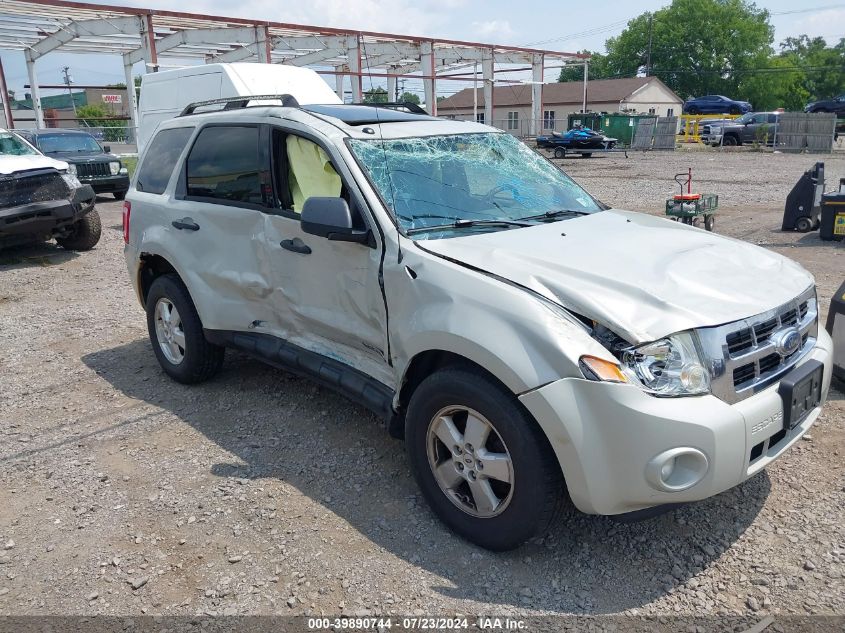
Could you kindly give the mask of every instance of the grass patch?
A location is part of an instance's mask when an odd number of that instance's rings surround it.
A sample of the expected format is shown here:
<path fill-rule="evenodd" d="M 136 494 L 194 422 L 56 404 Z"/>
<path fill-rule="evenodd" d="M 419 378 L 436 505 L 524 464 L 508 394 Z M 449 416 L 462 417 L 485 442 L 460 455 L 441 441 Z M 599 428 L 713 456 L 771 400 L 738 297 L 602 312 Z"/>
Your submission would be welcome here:
<path fill-rule="evenodd" d="M 138 158 L 136 157 L 123 157 L 120 159 L 123 165 L 123 166 L 127 168 L 130 178 L 134 173 L 137 166 Z"/>

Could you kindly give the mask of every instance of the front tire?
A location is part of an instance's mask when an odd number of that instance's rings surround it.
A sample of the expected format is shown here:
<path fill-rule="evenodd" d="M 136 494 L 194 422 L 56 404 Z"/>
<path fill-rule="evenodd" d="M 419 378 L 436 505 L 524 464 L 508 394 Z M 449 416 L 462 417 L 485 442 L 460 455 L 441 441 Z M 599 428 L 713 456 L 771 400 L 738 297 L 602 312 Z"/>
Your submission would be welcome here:
<path fill-rule="evenodd" d="M 438 371 L 424 380 L 415 391 L 410 401 L 406 421 L 406 443 L 412 470 L 425 498 L 437 516 L 449 527 L 467 540 L 490 550 L 501 551 L 512 549 L 546 529 L 559 509 L 564 486 L 559 466 L 548 442 L 534 421 L 510 392 L 478 370 L 456 367 Z"/>
<path fill-rule="evenodd" d="M 116 200 L 124 200 L 127 193 L 127 191 L 123 190 L 125 191 L 119 191 L 113 192 L 113 195 Z"/>
<path fill-rule="evenodd" d="M 93 209 L 71 226 L 69 234 L 63 237 L 57 237 L 56 242 L 65 249 L 69 250 L 82 251 L 90 250 L 99 242 L 101 235 L 101 221 L 98 212 Z"/>
<path fill-rule="evenodd" d="M 176 274 L 168 274 L 156 278 L 149 291 L 146 302 L 148 331 L 155 355 L 165 372 L 176 381 L 185 384 L 193 384 L 208 380 L 220 370 L 223 362 L 225 349 L 206 341 L 201 321 L 186 287 Z"/>

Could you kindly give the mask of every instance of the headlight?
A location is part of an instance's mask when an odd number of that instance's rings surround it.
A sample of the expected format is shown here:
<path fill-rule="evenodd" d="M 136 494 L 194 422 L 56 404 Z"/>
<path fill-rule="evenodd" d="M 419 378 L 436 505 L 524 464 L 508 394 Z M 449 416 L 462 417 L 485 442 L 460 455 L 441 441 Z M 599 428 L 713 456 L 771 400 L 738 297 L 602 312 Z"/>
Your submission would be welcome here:
<path fill-rule="evenodd" d="M 71 189 L 76 189 L 82 186 L 81 182 L 76 177 L 75 173 L 64 173 L 60 175 L 66 183 Z"/>
<path fill-rule="evenodd" d="M 109 163 L 109 166 L 111 175 L 118 175 L 118 174 L 120 170 L 120 163 L 116 161 L 114 161 Z"/>
<path fill-rule="evenodd" d="M 73 176 L 76 176 L 77 172 L 77 170 L 76 165 L 72 163 L 68 163 L 68 166 L 67 173 Z"/>
<path fill-rule="evenodd" d="M 659 396 L 675 396 L 696 395 L 708 393 L 710 389 L 710 376 L 698 353 L 693 335 L 689 332 L 682 332 L 654 342 L 639 346 L 623 352 L 622 357 L 623 371 L 632 383 L 641 385 L 646 391 Z"/>

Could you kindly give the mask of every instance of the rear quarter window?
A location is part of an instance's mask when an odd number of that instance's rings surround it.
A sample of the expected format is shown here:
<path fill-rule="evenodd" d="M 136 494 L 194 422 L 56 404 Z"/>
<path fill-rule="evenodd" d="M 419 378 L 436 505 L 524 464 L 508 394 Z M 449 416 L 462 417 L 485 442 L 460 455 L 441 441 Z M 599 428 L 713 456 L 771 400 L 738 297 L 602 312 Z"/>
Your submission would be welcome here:
<path fill-rule="evenodd" d="M 165 190 L 170 178 L 176 167 L 177 162 L 193 131 L 193 127 L 163 129 L 158 132 L 149 147 L 140 166 L 135 189 L 146 193 L 162 194 Z"/>
<path fill-rule="evenodd" d="M 266 206 L 266 196 L 262 181 L 263 170 L 259 144 L 259 127 L 210 126 L 201 130 L 191 149 L 186 163 L 187 197 L 237 205 L 242 204 Z"/>

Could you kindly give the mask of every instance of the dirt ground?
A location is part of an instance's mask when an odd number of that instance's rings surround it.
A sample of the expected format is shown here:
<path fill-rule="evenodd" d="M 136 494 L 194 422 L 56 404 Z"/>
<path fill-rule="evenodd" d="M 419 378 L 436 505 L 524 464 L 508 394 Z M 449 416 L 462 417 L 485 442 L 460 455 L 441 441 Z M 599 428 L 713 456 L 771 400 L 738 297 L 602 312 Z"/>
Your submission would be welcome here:
<path fill-rule="evenodd" d="M 97 203 L 105 226 L 102 241 L 92 252 L 73 254 L 51 244 L 0 252 L 0 615 L 41 614 L 465 614 L 531 615 L 536 614 L 845 614 L 845 396 L 835 390 L 811 435 L 763 473 L 716 497 L 638 524 L 622 524 L 568 510 L 550 533 L 512 553 L 494 554 L 465 543 L 445 529 L 426 507 L 410 475 L 402 443 L 389 438 L 374 416 L 336 394 L 232 352 L 215 380 L 192 388 L 174 383 L 160 371 L 148 341 L 144 315 L 130 288 L 122 255 L 120 204 L 105 196 Z M 816 276 L 822 315 L 845 274 L 845 246 L 820 241 L 817 234 L 779 232 L 785 196 L 814 157 L 739 151 L 681 151 L 561 160 L 564 169 L 607 204 L 661 214 L 665 197 L 675 191 L 672 175 L 692 166 L 697 189 L 721 195 L 716 231 L 775 250 L 798 261 Z M 845 154 L 824 157 L 829 183 L 845 176 Z"/>

